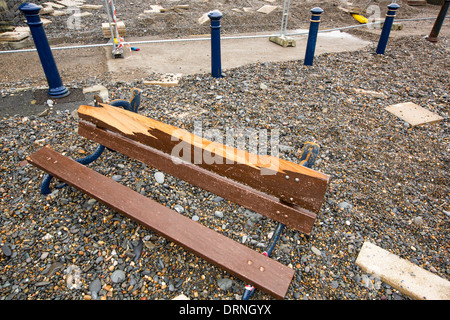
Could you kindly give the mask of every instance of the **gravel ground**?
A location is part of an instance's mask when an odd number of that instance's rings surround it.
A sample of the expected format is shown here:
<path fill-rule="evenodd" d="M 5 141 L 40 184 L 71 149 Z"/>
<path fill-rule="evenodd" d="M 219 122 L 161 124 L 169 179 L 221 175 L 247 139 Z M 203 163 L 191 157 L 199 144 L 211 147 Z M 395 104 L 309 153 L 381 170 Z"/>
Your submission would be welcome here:
<path fill-rule="evenodd" d="M 223 1 L 209 0 L 135 0 L 131 1 L 114 1 L 117 20 L 124 22 L 126 29 L 125 40 L 136 37 L 176 38 L 210 33 L 209 23 L 199 24 L 198 20 L 203 14 L 216 9 L 221 11 L 224 16 L 221 21 L 221 32 L 225 34 L 244 33 L 265 31 L 270 32 L 276 32 L 280 31 L 284 0 L 227 0 Z M 109 21 L 106 8 L 91 10 L 70 7 L 58 10 L 67 10 L 67 14 L 61 16 L 41 15 L 52 23 L 45 25 L 45 31 L 51 45 L 60 44 L 94 44 L 108 42 L 103 36 L 101 24 Z M 317 1 L 305 0 L 291 1 L 289 11 L 288 30 L 308 29 L 311 14 L 310 9 L 317 6 L 321 7 L 324 11 L 321 18 L 321 28 L 332 28 L 353 25 L 358 22 L 348 14 L 340 10 L 339 6 L 345 6 L 346 1 L 340 0 Z M 436 17 L 440 7 L 433 5 L 421 6 L 408 6 L 405 1 L 397 0 L 401 7 L 397 14 L 397 19 L 410 18 Z M 384 18 L 391 0 L 377 0 L 371 4 L 379 7 L 380 18 Z M 279 7 L 267 15 L 256 11 L 265 5 L 271 5 Z M 160 13 L 146 13 L 154 4 L 163 7 L 167 11 Z M 350 2 L 356 7 L 362 8 L 367 4 L 368 0 L 354 0 Z M 105 5 L 105 0 L 85 0 L 84 4 L 99 5 Z M 188 9 L 180 9 L 170 10 L 179 5 L 188 5 Z M 33 2 L 45 6 L 46 0 L 38 0 Z M 0 44 L 0 49 L 10 49 L 7 45 Z M 26 26 L 24 18 L 18 26 Z M 372 11 L 367 17 L 374 16 L 376 11 Z M 81 18 L 75 18 L 75 14 L 82 14 Z"/>
<path fill-rule="evenodd" d="M 296 273 L 285 299 L 392 300 L 409 298 L 372 275 L 365 274 L 354 262 L 364 241 L 370 241 L 446 279 L 450 279 L 449 252 L 449 103 L 449 38 L 444 36 L 438 44 L 432 44 L 418 37 L 404 37 L 391 42 L 385 56 L 375 55 L 375 44 L 358 52 L 321 55 L 316 58 L 313 67 L 304 67 L 301 60 L 279 63 L 260 63 L 229 70 L 225 78 L 215 80 L 208 75 L 185 76 L 178 87 L 143 86 L 142 81 L 109 83 L 104 79 L 87 79 L 71 85 L 81 87 L 96 84 L 107 85 L 111 98 L 127 98 L 132 87 L 143 88 L 143 94 L 140 113 L 192 131 L 194 120 L 201 121 L 204 129 L 214 128 L 224 132 L 226 128 L 280 129 L 280 157 L 296 163 L 302 143 L 313 141 L 321 146 L 320 156 L 314 168 L 331 176 L 330 186 L 312 234 L 308 236 L 289 229 L 284 231 L 274 253 L 274 259 L 293 268 Z M 0 175 L 0 238 L 2 249 L 0 256 L 0 299 L 133 299 L 171 299 L 181 294 L 193 299 L 241 299 L 245 283 L 151 232 L 72 188 L 59 189 L 49 196 L 43 196 L 38 192 L 43 173 L 30 165 L 20 165 L 26 156 L 47 144 L 70 157 L 79 158 L 91 152 L 97 146 L 76 134 L 77 120 L 71 112 L 62 110 L 39 116 L 16 116 L 0 120 L 0 156 L 2 165 Z M 158 183 L 155 177 L 156 170 L 119 154 L 107 152 L 90 167 L 215 230 L 262 252 L 276 224 L 268 219 L 168 175 Z M 443 116 L 445 121 L 413 128 L 384 110 L 387 105 L 409 101 L 416 103 Z M 253 299 L 273 299 L 258 290 Z M 354 89 L 376 91 L 377 95 L 358 92 Z"/>

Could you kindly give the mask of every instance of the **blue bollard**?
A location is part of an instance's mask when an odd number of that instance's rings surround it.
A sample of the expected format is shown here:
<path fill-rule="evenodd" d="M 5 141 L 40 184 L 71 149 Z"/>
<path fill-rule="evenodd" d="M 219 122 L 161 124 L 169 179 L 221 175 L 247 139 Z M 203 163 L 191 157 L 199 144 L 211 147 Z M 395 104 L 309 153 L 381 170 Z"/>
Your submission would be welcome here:
<path fill-rule="evenodd" d="M 441 9 L 430 33 L 425 39 L 431 42 L 437 42 L 438 40 L 438 36 L 443 23 L 448 10 L 450 4 L 450 0 L 446 0 L 442 5 Z"/>
<path fill-rule="evenodd" d="M 388 11 L 384 22 L 383 27 L 378 44 L 376 51 L 377 54 L 384 54 L 389 37 L 390 32 L 392 27 L 396 12 L 400 7 L 397 3 L 392 3 L 388 5 Z"/>
<path fill-rule="evenodd" d="M 316 44 L 319 26 L 320 20 L 320 15 L 324 12 L 322 11 L 324 10 L 319 7 L 314 7 L 316 8 L 311 9 L 312 16 L 310 22 L 310 27 L 308 35 L 307 45 L 304 62 L 304 65 L 310 66 L 313 65 L 313 62 Z"/>
<path fill-rule="evenodd" d="M 218 78 L 222 78 L 221 63 L 221 56 L 220 33 L 220 27 L 221 29 L 220 20 L 223 16 L 220 11 L 214 10 L 208 14 L 211 24 L 211 72 L 213 77 Z"/>
<path fill-rule="evenodd" d="M 40 19 L 39 12 L 42 7 L 29 3 L 24 3 L 18 8 L 25 16 L 33 38 L 35 45 L 37 51 L 49 86 L 48 95 L 53 98 L 61 98 L 70 94 L 69 90 L 63 85 L 52 53 L 44 30 L 42 21 Z"/>

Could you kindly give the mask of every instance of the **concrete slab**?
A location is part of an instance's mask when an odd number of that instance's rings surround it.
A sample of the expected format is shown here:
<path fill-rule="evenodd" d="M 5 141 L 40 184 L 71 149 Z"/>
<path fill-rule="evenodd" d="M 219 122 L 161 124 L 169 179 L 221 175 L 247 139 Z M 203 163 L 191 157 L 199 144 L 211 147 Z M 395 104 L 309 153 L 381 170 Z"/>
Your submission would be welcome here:
<path fill-rule="evenodd" d="M 124 81 L 143 78 L 154 73 L 181 73 L 185 75 L 211 72 L 211 45 L 208 36 L 192 37 L 201 40 L 185 39 L 189 41 L 163 42 L 136 44 L 131 44 L 132 46 L 139 47 L 140 51 L 133 51 L 131 55 L 124 59 L 113 59 L 109 47 L 105 49 L 108 70 L 115 79 Z M 293 60 L 303 60 L 305 55 L 307 39 L 307 35 L 290 36 L 296 43 L 296 47 L 283 47 L 269 41 L 269 37 L 252 37 L 263 35 L 263 33 L 236 35 L 245 37 L 240 39 L 227 39 L 223 35 L 221 45 L 222 72 L 232 68 L 259 62 L 277 62 Z M 317 55 L 327 52 L 337 52 L 358 50 L 366 46 L 370 43 L 349 34 L 337 31 L 319 33 L 315 54 Z M 139 38 L 139 41 L 152 40 L 152 38 Z M 134 42 L 132 38 L 128 38 L 124 41 Z"/>
<path fill-rule="evenodd" d="M 427 123 L 433 123 L 438 122 L 443 120 L 443 118 L 437 114 L 430 111 L 418 105 L 411 102 L 407 102 L 405 103 L 401 103 L 389 106 L 385 108 L 387 111 L 395 115 L 403 120 L 407 122 L 412 126 L 421 125 Z"/>
<path fill-rule="evenodd" d="M 432 273 L 373 244 L 369 242 L 364 242 L 357 258 L 356 263 L 365 272 L 378 276 L 383 281 L 405 294 L 416 300 L 450 300 L 450 282 Z"/>
<path fill-rule="evenodd" d="M 268 5 L 264 5 L 264 6 L 258 9 L 257 11 L 258 13 L 269 14 L 278 8 L 278 6 Z"/>

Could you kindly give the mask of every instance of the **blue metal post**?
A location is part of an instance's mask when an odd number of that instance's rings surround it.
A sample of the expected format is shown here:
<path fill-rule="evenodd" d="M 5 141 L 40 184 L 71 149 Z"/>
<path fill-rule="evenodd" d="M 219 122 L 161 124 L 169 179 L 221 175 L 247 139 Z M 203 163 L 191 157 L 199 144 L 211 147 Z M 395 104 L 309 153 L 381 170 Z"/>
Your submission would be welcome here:
<path fill-rule="evenodd" d="M 381 34 L 380 37 L 376 51 L 377 54 L 384 54 L 389 37 L 390 32 L 392 27 L 396 12 L 400 7 L 397 3 L 392 3 L 388 5 L 388 9 Z"/>
<path fill-rule="evenodd" d="M 211 72 L 213 77 L 218 78 L 222 78 L 221 63 L 221 56 L 220 33 L 220 27 L 221 29 L 220 20 L 222 17 L 222 12 L 215 10 L 208 14 L 211 24 L 211 63 L 212 67 Z"/>
<path fill-rule="evenodd" d="M 312 9 L 311 10 L 312 16 L 310 22 L 310 27 L 308 35 L 307 45 L 304 62 L 304 65 L 310 66 L 313 65 L 313 62 L 316 44 L 319 26 L 320 20 L 320 16 L 323 12 L 323 11 L 320 7 L 316 7 Z"/>
<path fill-rule="evenodd" d="M 443 23 L 448 10 L 450 4 L 450 0 L 446 0 L 442 5 L 442 6 L 439 13 L 434 25 L 430 33 L 426 38 L 428 41 L 433 42 L 437 42 L 438 40 L 438 36 Z"/>
<path fill-rule="evenodd" d="M 40 19 L 39 12 L 42 7 L 29 3 L 24 3 L 18 8 L 25 16 L 33 38 L 35 45 L 37 51 L 49 86 L 48 95 L 53 98 L 61 98 L 70 94 L 69 90 L 64 86 L 61 79 L 52 53 L 44 30 L 42 21 Z"/>

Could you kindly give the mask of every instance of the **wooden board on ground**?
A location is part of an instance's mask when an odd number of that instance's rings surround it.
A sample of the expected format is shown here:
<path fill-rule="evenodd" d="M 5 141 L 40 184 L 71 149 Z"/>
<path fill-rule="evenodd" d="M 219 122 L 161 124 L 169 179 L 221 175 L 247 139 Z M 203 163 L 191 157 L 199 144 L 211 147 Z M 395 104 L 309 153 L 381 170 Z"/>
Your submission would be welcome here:
<path fill-rule="evenodd" d="M 242 280 L 279 299 L 284 298 L 294 274 L 294 270 L 223 235 L 146 197 L 139 193 L 75 161 L 64 156 L 49 148 L 45 147 L 26 158 L 28 162 L 55 177 L 76 188 L 118 212 L 130 218 L 208 261 L 224 269 Z"/>
<path fill-rule="evenodd" d="M 78 113 L 80 118 L 101 128 L 113 131 L 133 140 L 171 155 L 174 163 L 178 159 L 195 164 L 200 167 L 246 185 L 259 191 L 266 193 L 293 205 L 297 205 L 315 213 L 319 211 L 323 203 L 329 180 L 329 176 L 303 166 L 268 155 L 258 155 L 242 150 L 207 140 L 181 129 L 129 111 L 100 103 L 101 107 L 79 106 Z"/>
<path fill-rule="evenodd" d="M 433 123 L 438 122 L 443 120 L 443 118 L 437 114 L 430 111 L 414 103 L 410 102 L 402 103 L 389 106 L 385 108 L 387 111 L 395 115 L 403 120 L 407 122 L 412 126 L 421 125 L 427 123 Z"/>
<path fill-rule="evenodd" d="M 111 38 L 111 34 L 110 25 L 107 21 L 106 23 L 102 23 L 102 31 L 105 39 L 106 38 Z M 117 25 L 118 31 L 120 37 L 125 37 L 126 33 L 126 29 L 125 25 L 123 21 L 117 21 Z M 114 37 L 115 35 L 115 27 L 113 22 L 113 27 Z"/>
<path fill-rule="evenodd" d="M 378 276 L 383 281 L 414 299 L 421 300 L 450 300 L 450 282 L 430 272 L 375 245 L 369 242 L 365 242 L 362 247 L 355 263 L 361 267 L 363 271 Z"/>

